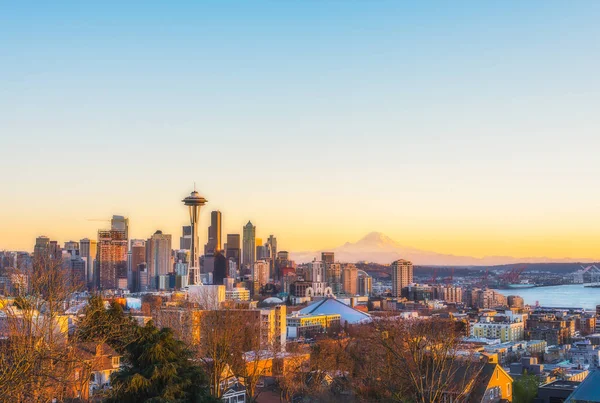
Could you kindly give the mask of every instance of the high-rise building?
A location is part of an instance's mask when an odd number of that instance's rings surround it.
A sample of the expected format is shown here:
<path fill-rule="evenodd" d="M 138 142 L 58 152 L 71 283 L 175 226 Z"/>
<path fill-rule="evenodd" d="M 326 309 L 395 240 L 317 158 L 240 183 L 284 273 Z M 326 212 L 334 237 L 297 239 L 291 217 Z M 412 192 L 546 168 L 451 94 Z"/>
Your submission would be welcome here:
<path fill-rule="evenodd" d="M 368 296 L 371 294 L 372 290 L 372 277 L 359 272 L 358 279 L 358 294 L 362 296 Z"/>
<path fill-rule="evenodd" d="M 189 285 L 195 285 L 200 284 L 199 259 L 198 250 L 199 246 L 198 237 L 198 230 L 199 224 L 200 208 L 208 201 L 203 197 L 194 189 L 192 193 L 182 201 L 189 208 L 190 222 L 192 228 L 191 235 L 191 240 L 190 267 L 188 268 L 189 276 Z"/>
<path fill-rule="evenodd" d="M 49 256 L 50 239 L 45 236 L 41 236 L 36 238 L 33 255 L 34 259 L 47 259 Z"/>
<path fill-rule="evenodd" d="M 283 277 L 282 274 L 282 269 L 291 266 L 291 263 L 289 259 L 289 253 L 286 251 L 278 251 L 276 257 L 274 265 L 275 265 L 275 279 L 279 280 Z"/>
<path fill-rule="evenodd" d="M 255 259 L 256 237 L 256 228 L 250 221 L 243 227 L 243 265 L 247 267 L 252 267 L 256 258 Z"/>
<path fill-rule="evenodd" d="M 183 226 L 182 229 L 182 235 L 180 238 L 180 249 L 186 250 L 190 250 L 191 249 L 192 239 L 192 227 L 190 226 Z M 195 243 L 199 244 L 199 240 L 197 238 Z"/>
<path fill-rule="evenodd" d="M 142 263 L 138 266 L 137 270 L 138 276 L 137 282 L 138 286 L 140 292 L 144 292 L 149 290 L 151 289 L 150 278 L 147 267 L 146 268 L 146 263 Z"/>
<path fill-rule="evenodd" d="M 109 230 L 98 230 L 98 262 L 97 264 L 98 268 L 95 281 L 96 285 L 102 289 L 117 289 L 123 282 L 123 278 L 126 287 L 127 271 L 127 261 L 128 243 L 126 230 L 113 229 Z"/>
<path fill-rule="evenodd" d="M 265 246 L 267 247 L 267 252 L 269 260 L 269 264 L 270 276 L 272 278 L 279 278 L 278 273 L 276 273 L 276 267 L 275 262 L 277 255 L 277 240 L 274 235 L 270 235 Z"/>
<path fill-rule="evenodd" d="M 268 283 L 268 263 L 264 260 L 259 260 L 254 263 L 253 272 L 253 280 L 259 283 L 260 286 L 263 286 Z"/>
<path fill-rule="evenodd" d="M 448 284 L 446 285 L 437 285 L 433 287 L 433 298 L 437 299 L 442 300 L 449 303 L 458 303 L 463 301 L 462 287 Z"/>
<path fill-rule="evenodd" d="M 128 239 L 128 234 L 129 222 L 128 218 L 126 218 L 122 216 L 117 215 L 113 215 L 112 219 L 111 220 L 111 229 L 114 230 L 124 231 L 125 233 L 125 238 Z"/>
<path fill-rule="evenodd" d="M 599 333 L 600 333 L 600 305 L 596 305 L 596 332 Z"/>
<path fill-rule="evenodd" d="M 395 297 L 400 297 L 402 292 L 402 288 L 406 287 L 413 282 L 413 266 L 411 262 L 407 260 L 399 259 L 401 260 L 394 261 L 391 266 L 392 282 L 392 295 Z"/>
<path fill-rule="evenodd" d="M 346 295 L 353 296 L 358 294 L 358 270 L 354 264 L 347 264 L 343 267 L 342 274 L 343 290 Z"/>
<path fill-rule="evenodd" d="M 258 260 L 266 260 L 268 259 L 267 252 L 267 248 L 262 243 L 262 239 L 257 237 L 255 242 L 256 248 L 255 259 Z"/>
<path fill-rule="evenodd" d="M 220 211 L 211 211 L 211 224 L 208 229 L 208 240 L 205 246 L 205 254 L 213 254 L 218 251 L 222 251 L 222 215 Z"/>
<path fill-rule="evenodd" d="M 128 287 L 131 292 L 140 292 L 139 275 L 138 271 L 141 264 L 146 262 L 146 241 L 139 239 L 132 239 L 130 242 L 130 250 L 128 254 Z"/>
<path fill-rule="evenodd" d="M 491 309 L 499 307 L 504 307 L 508 306 L 508 301 L 506 296 L 495 291 L 491 289 L 483 289 L 473 288 L 470 293 L 470 297 L 471 307 L 481 309 Z"/>
<path fill-rule="evenodd" d="M 223 284 L 224 279 L 228 276 L 228 260 L 221 252 L 217 252 L 214 257 L 213 283 L 218 285 Z"/>
<path fill-rule="evenodd" d="M 325 275 L 323 262 L 314 260 L 314 261 L 309 263 L 305 273 L 306 273 L 307 278 L 306 280 L 310 282 L 310 288 L 312 289 L 313 295 L 319 296 L 323 296 L 325 292 L 326 288 Z"/>
<path fill-rule="evenodd" d="M 236 265 L 236 270 L 239 270 L 241 267 L 241 251 L 240 234 L 227 234 L 226 255 L 225 255 L 228 260 L 233 260 Z"/>
<path fill-rule="evenodd" d="M 79 242 L 73 241 L 69 241 L 64 243 L 64 249 L 69 255 L 74 256 L 78 256 L 79 254 Z"/>
<path fill-rule="evenodd" d="M 327 264 L 334 263 L 335 259 L 334 258 L 334 252 L 322 252 L 322 259 L 321 259 L 324 264 Z"/>
<path fill-rule="evenodd" d="M 95 270 L 97 255 L 97 241 L 86 238 L 80 240 L 79 244 L 80 248 L 80 255 L 86 262 L 86 275 L 87 281 L 86 283 L 88 287 L 93 287 L 95 282 Z"/>
<path fill-rule="evenodd" d="M 333 293 L 337 295 L 341 293 L 343 289 L 342 284 L 342 265 L 339 263 L 326 263 L 325 268 L 326 276 L 328 284 L 332 289 Z"/>
<path fill-rule="evenodd" d="M 342 271 L 341 264 L 335 263 L 334 252 L 322 252 L 321 259 L 325 267 L 326 278 L 329 286 L 333 289 L 332 290 L 336 295 L 342 292 L 343 287 L 342 284 Z"/>
<path fill-rule="evenodd" d="M 77 254 L 72 254 L 69 260 L 70 277 L 71 285 L 75 289 L 79 290 L 83 290 L 87 288 L 86 267 L 86 261 Z"/>
<path fill-rule="evenodd" d="M 237 279 L 239 273 L 238 272 L 238 268 L 237 263 L 233 258 L 229 258 L 228 260 L 227 258 L 228 266 L 228 277 L 234 280 Z"/>
<path fill-rule="evenodd" d="M 212 275 L 214 271 L 215 267 L 215 255 L 213 254 L 206 254 L 208 255 L 203 255 L 201 258 L 201 274 L 204 275 Z M 205 284 L 204 280 L 203 283 Z"/>
<path fill-rule="evenodd" d="M 162 231 L 158 230 L 146 241 L 146 260 L 148 271 L 153 281 L 155 276 L 165 275 L 173 271 L 172 248 L 171 250 L 172 239 L 171 235 L 162 233 Z"/>

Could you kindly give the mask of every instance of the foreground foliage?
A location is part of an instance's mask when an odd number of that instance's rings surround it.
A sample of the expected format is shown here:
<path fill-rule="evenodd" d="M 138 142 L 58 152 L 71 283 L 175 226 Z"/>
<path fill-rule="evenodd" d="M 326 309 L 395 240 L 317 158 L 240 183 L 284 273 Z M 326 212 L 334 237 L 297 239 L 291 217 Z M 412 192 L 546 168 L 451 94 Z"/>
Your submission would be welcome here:
<path fill-rule="evenodd" d="M 524 374 L 513 382 L 513 389 L 514 393 L 513 400 L 514 403 L 529 403 L 533 402 L 534 398 L 536 397 L 539 385 L 539 380 L 536 375 L 524 373 Z"/>
<path fill-rule="evenodd" d="M 201 367 L 192 362 L 192 354 L 181 341 L 175 339 L 170 328 L 159 330 L 150 322 L 144 327 L 139 329 L 139 337 L 126 347 L 125 367 L 111 376 L 112 392 L 106 402 L 217 402 L 210 395 L 207 380 Z"/>

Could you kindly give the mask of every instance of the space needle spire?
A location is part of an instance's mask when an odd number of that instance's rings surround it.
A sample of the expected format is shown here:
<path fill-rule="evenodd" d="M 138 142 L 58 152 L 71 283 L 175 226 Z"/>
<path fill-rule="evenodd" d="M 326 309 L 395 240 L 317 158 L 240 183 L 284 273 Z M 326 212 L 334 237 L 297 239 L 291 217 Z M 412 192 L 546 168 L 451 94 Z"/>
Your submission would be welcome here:
<path fill-rule="evenodd" d="M 199 260 L 198 251 L 199 247 L 198 240 L 198 232 L 200 212 L 200 208 L 208 201 L 196 191 L 196 186 L 194 182 L 194 189 L 189 196 L 182 200 L 182 201 L 189 209 L 191 228 L 191 233 L 192 237 L 191 241 L 190 266 L 188 271 L 189 275 L 189 285 L 197 285 L 201 284 L 200 279 Z"/>

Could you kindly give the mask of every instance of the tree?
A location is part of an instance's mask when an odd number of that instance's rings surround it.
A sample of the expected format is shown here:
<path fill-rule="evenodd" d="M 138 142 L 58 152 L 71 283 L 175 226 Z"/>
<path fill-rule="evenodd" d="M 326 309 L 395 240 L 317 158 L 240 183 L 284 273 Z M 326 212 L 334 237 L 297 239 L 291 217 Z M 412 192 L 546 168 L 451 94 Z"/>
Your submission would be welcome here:
<path fill-rule="evenodd" d="M 89 342 L 106 343 L 120 353 L 124 352 L 127 345 L 133 341 L 138 337 L 138 326 L 134 319 L 124 313 L 122 307 L 115 301 L 110 303 L 107 310 L 103 299 L 99 296 L 91 296 L 78 321 L 75 336 L 75 340 L 83 342 Z"/>
<path fill-rule="evenodd" d="M 3 400 L 16 402 L 62 400 L 69 398 L 76 388 L 72 376 L 74 367 L 80 364 L 77 356 L 67 342 L 67 318 L 64 313 L 73 292 L 79 289 L 79 285 L 73 283 L 71 272 L 60 257 L 56 258 L 48 254 L 39 254 L 34 257 L 31 268 L 13 268 L 11 275 L 24 281 L 19 288 L 18 296 L 12 304 L 7 300 L 3 301 L 0 315 L 3 319 L 0 325 L 0 388 Z"/>
<path fill-rule="evenodd" d="M 150 322 L 144 327 L 140 329 L 140 337 L 126 346 L 125 364 L 122 369 L 111 376 L 112 390 L 107 402 L 217 402 L 210 394 L 207 379 L 201 367 L 193 363 L 191 351 L 186 348 L 184 343 L 174 338 L 172 330 L 167 328 L 159 330 Z"/>
<path fill-rule="evenodd" d="M 476 377 L 480 368 L 471 357 L 461 356 L 459 346 L 461 336 L 460 332 L 451 320 L 441 319 L 418 319 L 382 318 L 370 324 L 361 326 L 354 330 L 354 336 L 349 348 L 350 354 L 354 357 L 353 382 L 357 389 L 357 394 L 375 400 L 409 401 L 425 403 L 441 401 L 445 395 L 452 395 L 455 401 L 464 398 L 469 389 L 469 382 Z"/>
<path fill-rule="evenodd" d="M 538 377 L 532 374 L 528 374 L 526 370 L 524 374 L 513 382 L 513 403 L 531 403 L 535 397 L 536 397 L 539 385 L 539 381 Z"/>

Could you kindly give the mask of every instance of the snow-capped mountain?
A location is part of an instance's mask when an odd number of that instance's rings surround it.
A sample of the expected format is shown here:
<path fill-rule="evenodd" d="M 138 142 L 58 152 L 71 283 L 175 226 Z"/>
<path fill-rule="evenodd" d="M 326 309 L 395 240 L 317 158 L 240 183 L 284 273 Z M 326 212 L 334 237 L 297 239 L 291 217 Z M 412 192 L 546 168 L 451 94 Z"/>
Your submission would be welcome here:
<path fill-rule="evenodd" d="M 430 251 L 421 250 L 400 244 L 384 234 L 377 232 L 372 232 L 354 243 L 348 242 L 335 248 L 325 250 L 329 252 L 334 252 L 336 261 L 345 262 L 353 262 L 364 261 L 384 264 L 388 264 L 398 259 L 407 259 L 418 265 L 442 265 L 465 266 L 494 265 L 522 263 L 572 262 L 593 261 L 593 259 L 553 259 L 542 257 L 517 258 L 508 256 L 492 256 L 480 258 L 447 254 L 442 254 Z M 292 258 L 298 263 L 311 261 L 315 258 L 319 261 L 322 250 L 312 252 L 304 252 L 292 253 Z"/>

